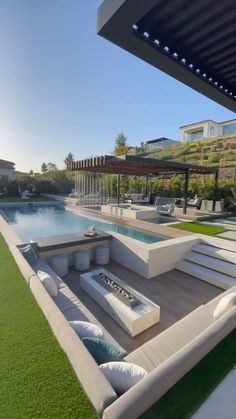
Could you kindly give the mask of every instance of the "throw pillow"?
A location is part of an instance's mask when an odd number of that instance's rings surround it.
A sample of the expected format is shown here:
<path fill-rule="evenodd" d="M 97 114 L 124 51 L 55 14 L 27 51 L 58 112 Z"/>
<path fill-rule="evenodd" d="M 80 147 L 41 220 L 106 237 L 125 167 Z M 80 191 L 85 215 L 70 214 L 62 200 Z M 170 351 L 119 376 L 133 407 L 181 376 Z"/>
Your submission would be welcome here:
<path fill-rule="evenodd" d="M 34 250 L 30 244 L 28 244 L 28 245 L 22 248 L 20 248 L 22 254 L 27 261 L 31 266 L 35 265 L 38 259 L 38 258 Z"/>
<path fill-rule="evenodd" d="M 103 338 L 103 332 L 101 328 L 97 325 L 86 321 L 69 321 L 70 324 L 75 331 L 79 336 L 81 338 L 92 337 L 99 338 Z"/>
<path fill-rule="evenodd" d="M 38 276 L 40 280 L 51 297 L 56 297 L 58 294 L 58 287 L 55 281 L 50 275 L 43 271 L 38 270 L 37 273 Z"/>
<path fill-rule="evenodd" d="M 82 340 L 84 344 L 97 363 L 99 365 L 108 362 L 119 361 L 122 359 L 123 355 L 115 346 L 108 342 L 104 340 L 92 337 L 88 337 L 86 338 L 82 338 Z"/>
<path fill-rule="evenodd" d="M 110 362 L 103 364 L 99 367 L 118 395 L 122 394 L 141 380 L 147 375 L 147 371 L 141 367 L 135 364 L 123 362 Z"/>
<path fill-rule="evenodd" d="M 231 308 L 236 304 L 236 291 L 225 296 L 221 299 L 216 307 L 216 308 L 213 315 L 214 319 L 218 319 L 224 314 Z"/>

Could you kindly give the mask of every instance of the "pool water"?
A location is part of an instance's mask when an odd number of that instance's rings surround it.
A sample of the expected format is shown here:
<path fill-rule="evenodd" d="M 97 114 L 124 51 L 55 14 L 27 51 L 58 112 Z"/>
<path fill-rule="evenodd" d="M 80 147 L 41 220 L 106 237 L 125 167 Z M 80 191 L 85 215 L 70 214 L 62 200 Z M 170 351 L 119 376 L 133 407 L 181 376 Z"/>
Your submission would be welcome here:
<path fill-rule="evenodd" d="M 167 237 L 156 235 L 131 228 L 121 225 L 107 222 L 94 218 L 81 215 L 65 209 L 64 206 L 44 206 L 26 205 L 28 206 L 16 207 L 8 207 L 3 209 L 3 213 L 9 223 L 11 223 L 14 229 L 22 241 L 28 241 L 34 238 L 46 236 L 50 236 L 75 232 L 85 232 L 94 223 L 96 230 L 107 231 L 113 231 L 146 243 L 153 243 L 169 239 Z"/>

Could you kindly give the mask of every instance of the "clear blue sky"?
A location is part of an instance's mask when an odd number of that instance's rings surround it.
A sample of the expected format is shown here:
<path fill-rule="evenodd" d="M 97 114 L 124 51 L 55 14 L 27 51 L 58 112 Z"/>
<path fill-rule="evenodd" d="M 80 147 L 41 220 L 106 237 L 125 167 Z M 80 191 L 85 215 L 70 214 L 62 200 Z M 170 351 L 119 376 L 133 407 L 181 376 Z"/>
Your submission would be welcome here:
<path fill-rule="evenodd" d="M 64 157 L 71 151 L 77 160 L 92 155 L 108 153 L 112 151 L 117 134 L 122 130 L 128 138 L 128 145 L 137 145 L 141 142 L 162 136 L 179 139 L 179 126 L 205 119 L 220 121 L 235 118 L 234 114 L 126 52 L 96 35 L 96 11 L 102 0 L 1 0 L 0 7 L 0 158 L 15 161 L 17 170 L 28 171 L 40 171 L 42 162 L 53 162 L 62 168 Z"/>

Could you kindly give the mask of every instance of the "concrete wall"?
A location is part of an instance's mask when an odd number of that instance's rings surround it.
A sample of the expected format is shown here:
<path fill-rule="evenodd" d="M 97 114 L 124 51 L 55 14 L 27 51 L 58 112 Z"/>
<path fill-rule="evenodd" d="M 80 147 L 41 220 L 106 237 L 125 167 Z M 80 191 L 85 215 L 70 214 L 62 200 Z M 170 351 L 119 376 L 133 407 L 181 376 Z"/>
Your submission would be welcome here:
<path fill-rule="evenodd" d="M 136 220 L 134 219 L 141 220 L 157 218 L 158 214 L 155 208 L 153 207 L 142 206 L 138 206 L 132 205 L 132 207 L 114 205 L 102 205 L 101 208 L 101 212 L 102 214 L 112 216 L 118 218 L 131 219 Z"/>
<path fill-rule="evenodd" d="M 180 261 L 186 252 L 190 251 L 192 246 L 199 242 L 202 236 L 194 234 L 185 237 L 177 238 L 151 244 L 146 244 L 132 238 L 126 237 L 118 233 L 112 232 L 113 236 L 113 239 L 111 243 L 111 255 L 112 259 L 120 263 L 124 266 L 141 275 L 146 278 L 150 278 L 168 271 L 174 269 L 176 262 Z"/>

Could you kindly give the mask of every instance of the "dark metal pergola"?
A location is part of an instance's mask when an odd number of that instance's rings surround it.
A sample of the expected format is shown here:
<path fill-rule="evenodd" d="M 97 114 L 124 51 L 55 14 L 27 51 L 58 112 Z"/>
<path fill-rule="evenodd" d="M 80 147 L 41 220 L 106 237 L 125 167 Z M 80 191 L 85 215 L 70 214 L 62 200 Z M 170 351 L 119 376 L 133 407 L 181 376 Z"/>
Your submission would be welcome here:
<path fill-rule="evenodd" d="M 98 10 L 97 29 L 99 35 L 157 68 L 236 113 L 236 32 L 235 28 L 236 16 L 236 0 L 230 0 L 219 1 L 214 0 L 104 0 Z"/>
<path fill-rule="evenodd" d="M 153 177 L 173 175 L 184 175 L 184 204 L 183 211 L 186 215 L 187 204 L 189 175 L 193 174 L 205 175 L 206 174 L 214 174 L 215 176 L 214 194 L 213 205 L 213 211 L 215 211 L 215 204 L 217 196 L 218 180 L 218 168 L 207 168 L 195 165 L 182 164 L 177 162 L 173 162 L 126 155 L 117 157 L 117 156 L 104 155 L 102 156 L 76 161 L 68 165 L 68 170 L 79 171 L 85 171 L 99 173 L 118 174 L 118 201 L 119 203 L 120 190 L 120 175 L 149 177 Z"/>

